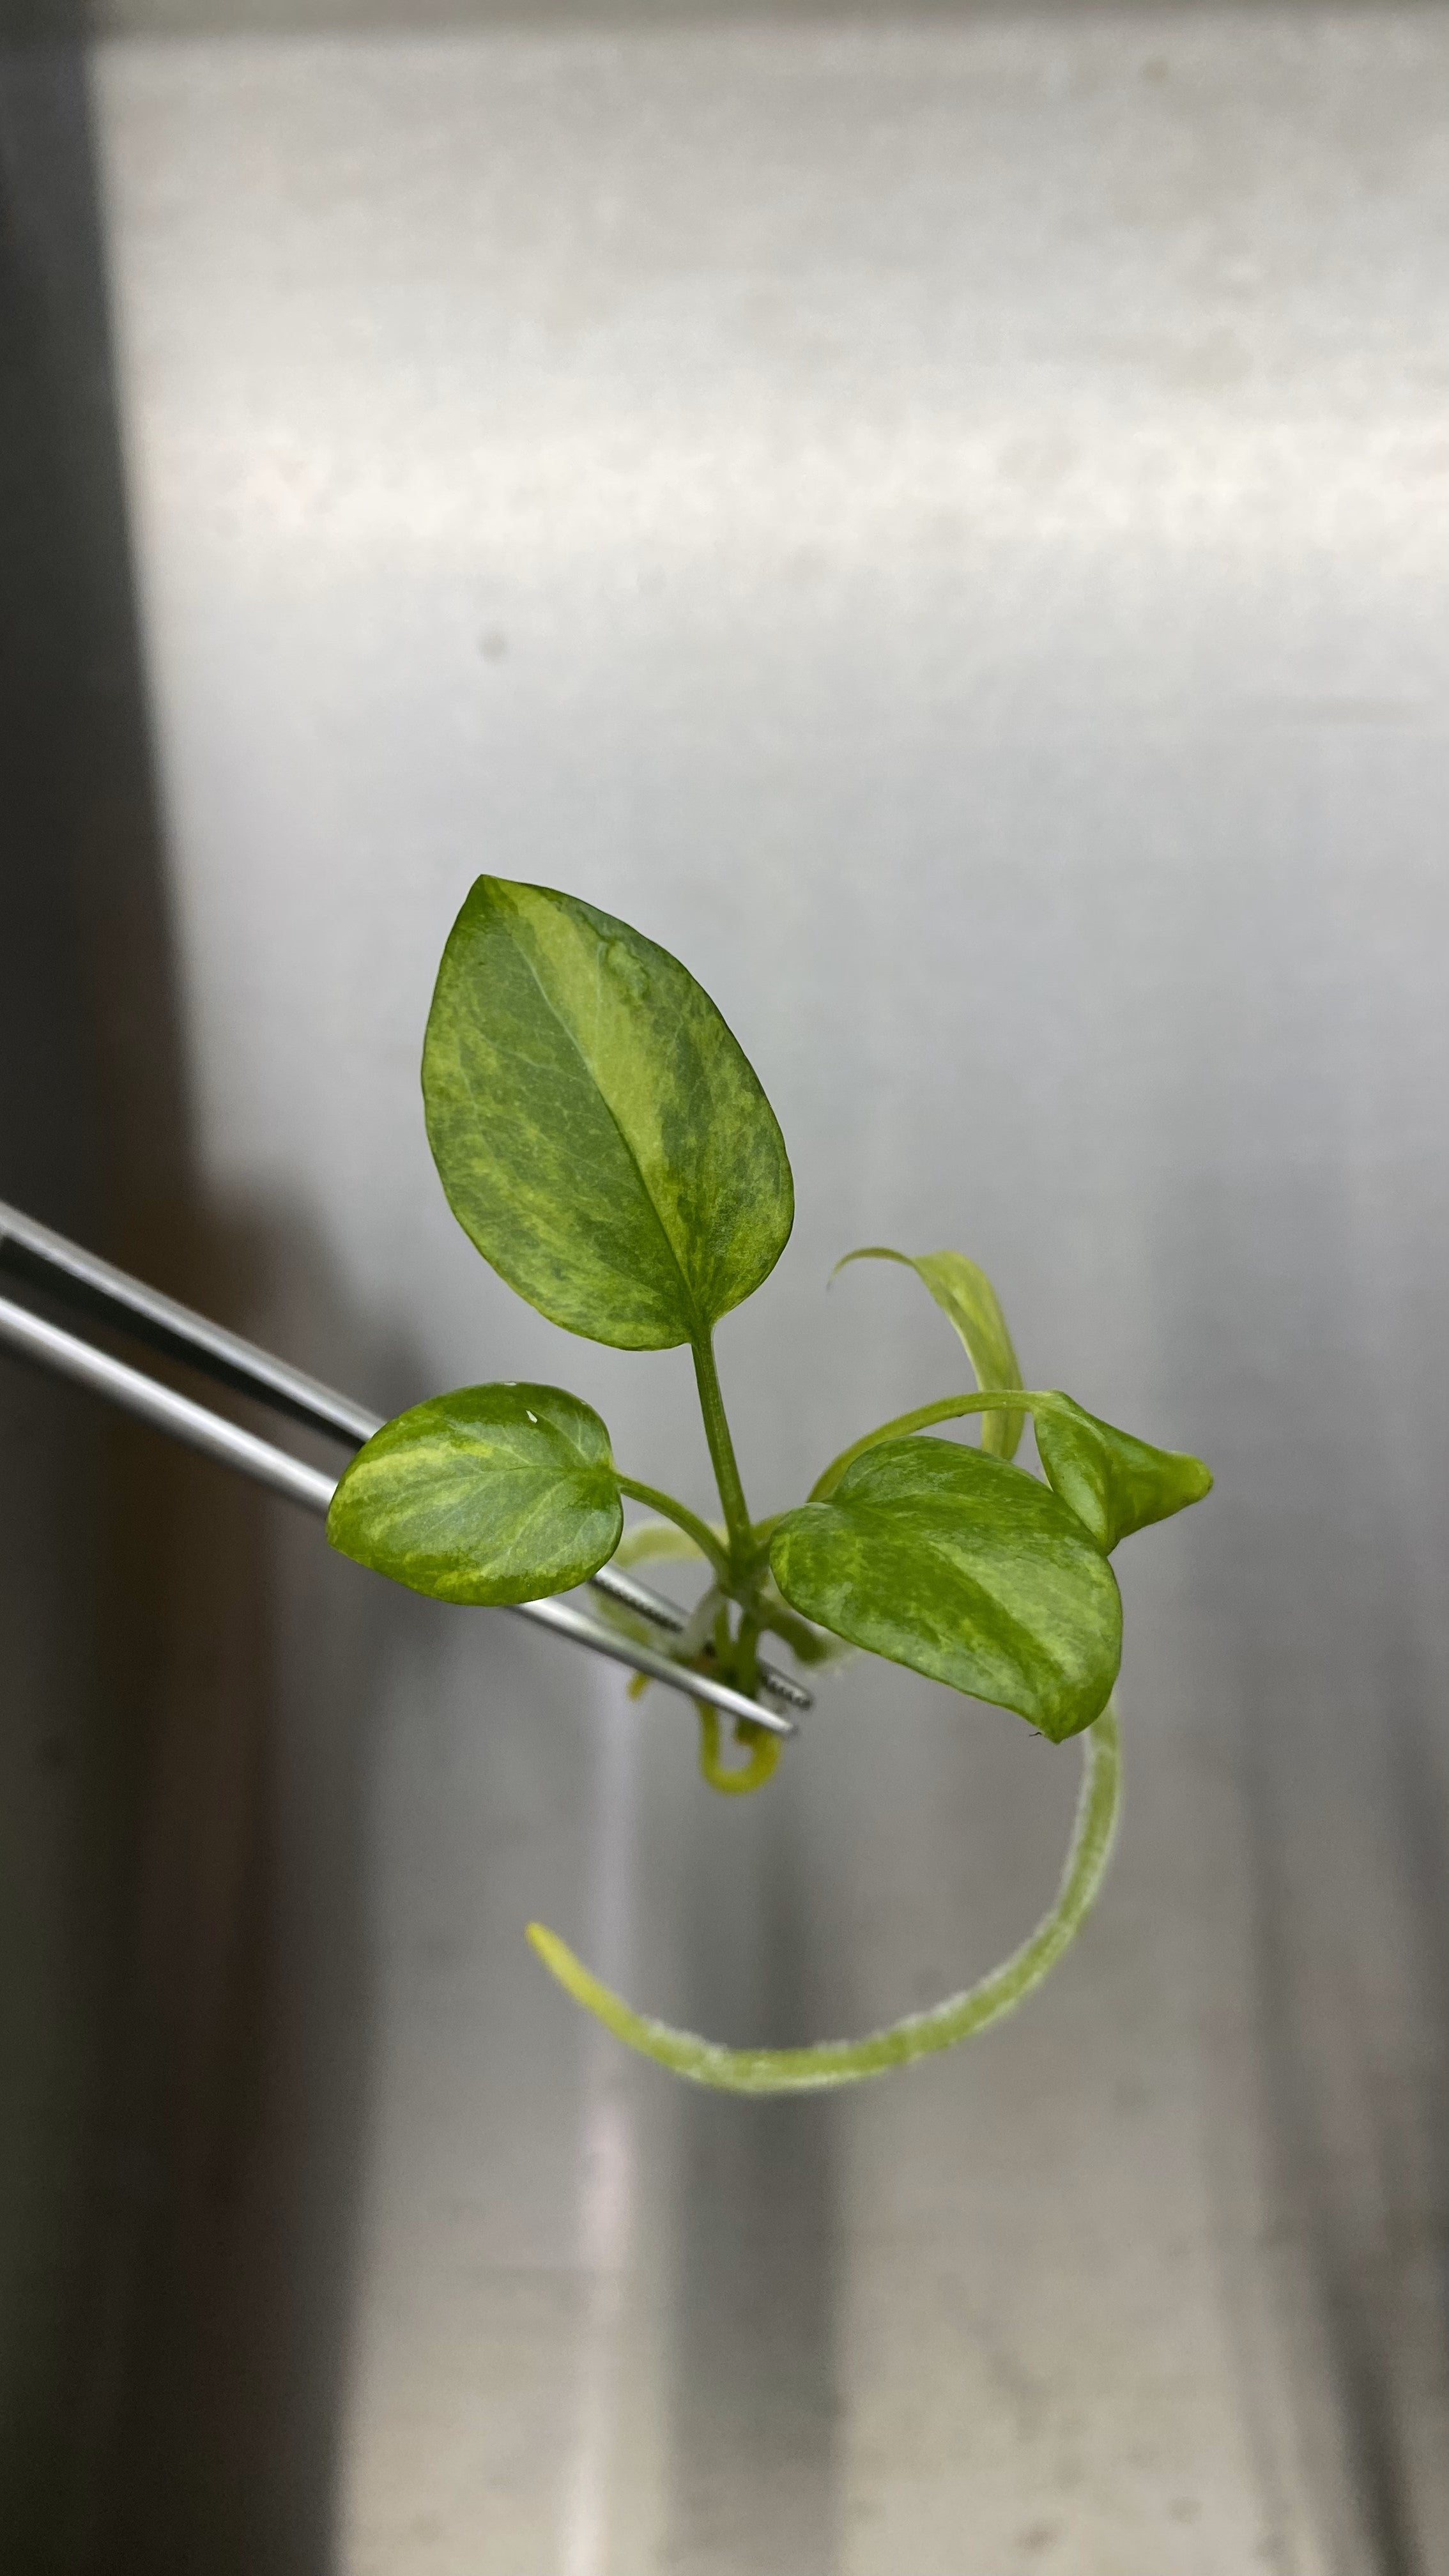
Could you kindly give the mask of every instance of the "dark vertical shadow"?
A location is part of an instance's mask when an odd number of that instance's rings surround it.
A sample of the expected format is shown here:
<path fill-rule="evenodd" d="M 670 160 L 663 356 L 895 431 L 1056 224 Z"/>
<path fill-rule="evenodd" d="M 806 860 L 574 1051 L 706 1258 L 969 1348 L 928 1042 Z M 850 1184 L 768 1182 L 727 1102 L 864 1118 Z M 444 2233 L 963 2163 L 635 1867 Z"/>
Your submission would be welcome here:
<path fill-rule="evenodd" d="M 1427 2527 L 1414 2446 L 1427 2390 L 1443 2387 L 1449 2335 L 1442 2252 L 1449 2055 L 1445 2016 L 1449 1813 L 1429 1734 L 1441 1722 L 1402 1569 L 1405 1556 L 1372 1381 L 1338 1380 L 1328 1406 L 1308 1360 L 1261 1389 L 1252 1430 L 1240 1435 L 1235 1492 L 1204 1544 L 1221 1559 L 1213 1583 L 1240 1663 L 1240 1765 L 1248 1846 L 1256 2072 L 1271 2195 L 1269 2272 L 1298 2431 L 1329 2565 L 1424 2576 L 1440 2563 Z M 1270 1279 L 1294 1281 L 1294 1322 L 1305 1352 L 1331 1346 L 1331 1297 L 1351 1267 L 1340 1209 L 1328 1193 L 1279 1179 L 1272 1206 L 1259 1209 L 1256 1259 Z M 1222 1278 L 1220 1246 L 1241 1236 L 1241 1217 L 1214 1225 L 1222 1313 L 1235 1317 L 1271 1309 L 1258 1277 Z M 1418 2272 L 1437 2272 L 1433 2314 L 1406 2340 Z M 1241 1359 L 1220 1354 L 1221 1383 L 1241 1374 Z"/>
<path fill-rule="evenodd" d="M 355 1590 L 305 1527 L 210 1466 L 0 1358 L 0 2051 L 0 2564 L 17 2576 L 320 2575 L 327 2568 L 366 2044 L 356 1823 L 366 1655 Z M 84 60 L 72 28 L 0 52 L 0 1194 L 195 1303 L 365 1383 L 360 1338 L 302 1226 L 226 1219 L 206 1203 L 193 1153 L 119 454 Z"/>
<path fill-rule="evenodd" d="M 840 2105 L 817 2096 L 751 2102 L 688 2087 L 681 2107 L 683 2142 L 678 2198 L 680 2239 L 673 2277 L 671 2499 L 664 2564 L 681 2576 L 714 2576 L 752 2559 L 762 2529 L 770 2532 L 771 2565 L 794 2576 L 832 2576 L 838 2562 L 837 2263 L 839 2240 L 835 2131 Z M 730 1862 L 729 1831 L 708 1837 L 705 1885 L 690 1917 L 700 1932 L 691 1962 L 691 2019 L 711 2035 L 777 2045 L 799 2042 L 817 2027 L 789 1768 L 761 1793 L 757 1814 L 719 1819 L 762 1832 L 748 1904 Z"/>

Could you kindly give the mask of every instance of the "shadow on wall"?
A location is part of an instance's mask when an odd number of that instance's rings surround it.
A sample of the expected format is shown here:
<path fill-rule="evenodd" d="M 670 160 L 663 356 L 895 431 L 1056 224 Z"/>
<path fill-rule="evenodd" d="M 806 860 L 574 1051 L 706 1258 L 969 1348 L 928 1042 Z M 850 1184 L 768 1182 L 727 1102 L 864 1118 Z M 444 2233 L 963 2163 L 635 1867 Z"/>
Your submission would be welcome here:
<path fill-rule="evenodd" d="M 81 1396 L 0 1360 L 0 1607 L 6 1687 L 0 1736 L 0 1965 L 5 2081 L 0 2119 L 0 2559 L 15 2576 L 256 2569 L 311 2576 L 327 2567 L 366 2051 L 357 1815 L 367 1695 L 357 1592 L 308 1524 Z M 0 557 L 4 571 L 0 727 L 7 808 L 0 885 L 0 1194 L 200 1307 L 363 1385 L 371 1373 L 323 1259 L 297 1223 L 235 1223 L 207 1204 L 192 1148 L 108 357 L 106 311 L 81 48 L 0 49 L 0 348 Z"/>

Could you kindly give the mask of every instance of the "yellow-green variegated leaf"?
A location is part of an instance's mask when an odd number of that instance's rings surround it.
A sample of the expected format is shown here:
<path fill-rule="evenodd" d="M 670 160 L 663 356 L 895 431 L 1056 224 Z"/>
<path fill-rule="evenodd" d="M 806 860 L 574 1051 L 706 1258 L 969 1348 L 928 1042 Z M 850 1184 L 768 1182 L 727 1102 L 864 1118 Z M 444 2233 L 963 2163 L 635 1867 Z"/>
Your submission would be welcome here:
<path fill-rule="evenodd" d="M 965 1255 L 947 1250 L 913 1257 L 885 1246 L 870 1246 L 848 1253 L 836 1266 L 837 1271 L 851 1262 L 868 1258 L 891 1261 L 913 1269 L 953 1325 L 969 1357 L 979 1387 L 983 1392 L 1012 1391 L 1023 1386 L 1021 1371 L 996 1293 L 986 1273 Z M 988 1454 L 1013 1459 L 1022 1433 L 1024 1414 L 1005 1411 L 982 1416 L 981 1446 Z"/>
<path fill-rule="evenodd" d="M 565 1329 L 623 1348 L 665 1348 L 696 1339 L 761 1284 L 781 1254 L 793 1221 L 792 1177 L 778 1125 L 753 1070 L 711 999 L 672 955 L 606 912 L 548 889 L 484 876 L 472 888 L 447 942 L 429 1018 L 422 1071 L 428 1135 L 450 1206 L 479 1250 L 519 1294 Z"/>
<path fill-rule="evenodd" d="M 343 1554 L 422 1593 L 459 1604 L 507 1604 L 545 1597 L 585 1581 L 613 1554 L 622 1530 L 622 1508 L 606 1427 L 592 1409 L 562 1390 L 532 1384 L 494 1384 L 463 1389 L 422 1403 L 385 1425 L 361 1449 L 338 1483 L 328 1515 L 327 1537 Z"/>
<path fill-rule="evenodd" d="M 1121 1656 L 1121 1602 L 1110 1567 L 1073 1512 L 1035 1476 L 969 1446 L 921 1436 L 880 1444 L 856 1458 L 826 1501 L 809 1503 L 785 1515 L 770 1539 L 770 1565 L 783 1596 L 807 1617 L 864 1648 L 976 1697 L 1012 1709 L 1055 1741 L 1089 1726 L 1106 1705 Z"/>
<path fill-rule="evenodd" d="M 1193 1455 L 1160 1450 L 1087 1413 L 1067 1395 L 1056 1391 L 1033 1395 L 1032 1406 L 1037 1449 L 1050 1484 L 1084 1524 L 1104 1552 L 1110 1552 L 1127 1534 L 1170 1516 L 1205 1497 L 1214 1483 L 1209 1469 Z"/>

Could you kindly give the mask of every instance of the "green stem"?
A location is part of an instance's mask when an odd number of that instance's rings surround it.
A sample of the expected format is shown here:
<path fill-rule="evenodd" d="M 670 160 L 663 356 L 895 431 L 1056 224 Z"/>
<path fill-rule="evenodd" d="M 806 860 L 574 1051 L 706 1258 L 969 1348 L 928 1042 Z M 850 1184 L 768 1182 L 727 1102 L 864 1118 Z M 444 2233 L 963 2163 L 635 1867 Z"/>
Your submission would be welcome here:
<path fill-rule="evenodd" d="M 750 1699 L 757 1696 L 759 1619 L 756 1614 L 747 1610 L 742 1617 L 734 1645 L 734 1666 L 736 1686 Z"/>
<path fill-rule="evenodd" d="M 1083 1738 L 1084 1770 L 1072 1837 L 1056 1901 L 1031 1935 L 1003 1963 L 972 1986 L 928 2009 L 861 2038 L 785 2049 L 728 2048 L 637 2013 L 589 1972 L 557 1935 L 536 1923 L 527 1926 L 531 1945 L 568 1992 L 625 2043 L 685 2078 L 719 2089 L 754 2095 L 824 2089 L 875 2075 L 953 2046 L 1005 2017 L 1034 1992 L 1076 1937 L 1101 1887 L 1111 1854 L 1120 1805 L 1121 1747 L 1115 1704 L 1112 1700 Z"/>
<path fill-rule="evenodd" d="M 710 1335 L 705 1331 L 692 1344 L 698 1390 L 706 1435 L 730 1542 L 730 1553 L 736 1580 L 746 1580 L 755 1554 L 750 1520 L 722 1397 Z"/>
<path fill-rule="evenodd" d="M 623 1474 L 615 1469 L 615 1479 L 622 1494 L 649 1507 L 684 1531 L 710 1563 L 721 1583 L 727 1587 L 732 1579 L 731 1563 L 715 1535 L 704 1522 L 687 1507 L 663 1491 Z"/>
<path fill-rule="evenodd" d="M 1038 1397 L 1034 1391 L 1016 1389 L 1008 1391 L 979 1391 L 936 1401 L 898 1417 L 863 1435 L 832 1461 L 817 1480 L 808 1498 L 812 1502 L 826 1500 L 854 1460 L 872 1447 L 893 1438 L 904 1437 L 938 1422 L 977 1412 L 994 1411 L 1031 1412 Z"/>

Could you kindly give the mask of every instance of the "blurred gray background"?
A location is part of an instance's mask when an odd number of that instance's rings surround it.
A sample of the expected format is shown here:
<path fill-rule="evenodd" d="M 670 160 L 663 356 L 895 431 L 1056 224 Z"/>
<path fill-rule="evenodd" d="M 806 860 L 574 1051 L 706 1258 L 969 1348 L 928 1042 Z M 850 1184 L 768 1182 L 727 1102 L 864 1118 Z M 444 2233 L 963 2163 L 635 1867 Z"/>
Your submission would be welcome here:
<path fill-rule="evenodd" d="M 512 1298 L 454 1228 L 426 1156 L 415 1064 L 443 935 L 480 869 L 567 885 L 680 952 L 723 1006 L 777 1105 L 797 1171 L 795 1239 L 719 1351 L 754 1509 L 783 1505 L 856 1429 L 962 1381 L 955 1340 L 906 1272 L 829 1267 L 862 1240 L 969 1250 L 996 1278 L 1029 1376 L 1215 1466 L 1210 1505 L 1125 1551 L 1127 1829 L 1101 1913 L 1045 1994 L 979 2046 L 851 2097 L 756 2105 L 691 2093 L 611 2048 L 550 1987 L 521 1937 L 540 1914 L 646 2007 L 739 2041 L 857 2030 L 961 1984 L 1025 1931 L 1055 1879 L 1077 1757 L 899 1672 L 842 1673 L 765 1794 L 736 1806 L 698 1783 L 689 1711 L 505 1620 L 392 1595 L 274 1504 L 1 1362 L 0 2535 L 30 2576 L 1189 2576 L 1429 2576 L 1449 2563 L 1449 1768 L 1445 1456 L 1449 16 L 1441 7 L 640 12 L 200 12 L 177 5 L 81 23 L 37 7 L 1 49 L 5 844 L 0 920 L 0 1192 L 385 1409 L 477 1376 L 541 1375 L 596 1402 L 628 1467 L 709 1504 L 688 1364 L 570 1341 Z"/>

